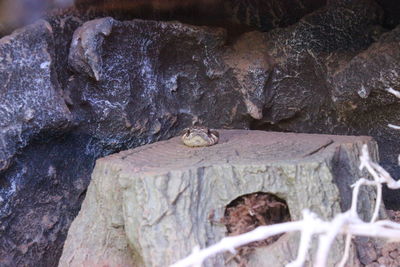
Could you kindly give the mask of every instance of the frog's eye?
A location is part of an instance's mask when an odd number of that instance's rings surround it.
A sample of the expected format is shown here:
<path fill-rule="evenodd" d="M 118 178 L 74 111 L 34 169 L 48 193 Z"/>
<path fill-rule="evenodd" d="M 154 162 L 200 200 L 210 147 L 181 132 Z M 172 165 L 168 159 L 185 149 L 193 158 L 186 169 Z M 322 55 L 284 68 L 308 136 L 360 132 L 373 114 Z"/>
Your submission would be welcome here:
<path fill-rule="evenodd" d="M 189 135 L 190 133 L 190 129 L 188 128 L 184 128 L 181 133 L 183 135 Z"/>

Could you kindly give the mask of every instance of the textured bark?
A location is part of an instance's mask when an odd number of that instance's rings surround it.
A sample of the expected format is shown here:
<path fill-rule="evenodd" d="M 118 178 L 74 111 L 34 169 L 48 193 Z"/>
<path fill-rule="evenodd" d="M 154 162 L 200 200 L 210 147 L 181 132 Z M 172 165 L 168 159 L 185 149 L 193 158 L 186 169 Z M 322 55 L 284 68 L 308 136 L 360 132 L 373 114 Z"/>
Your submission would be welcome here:
<path fill-rule="evenodd" d="M 220 131 L 221 140 L 217 145 L 205 148 L 190 148 L 183 145 L 179 137 L 115 154 L 98 160 L 92 178 L 82 209 L 70 228 L 59 266 L 83 266 L 88 263 L 125 264 L 129 266 L 165 266 L 189 254 L 194 246 L 198 245 L 202 247 L 213 244 L 225 236 L 226 228 L 217 222 L 224 216 L 225 208 L 230 202 L 242 195 L 257 192 L 266 192 L 276 195 L 287 202 L 292 220 L 301 220 L 301 210 L 308 208 L 326 220 L 343 210 L 341 206 L 348 207 L 351 200 L 346 189 L 363 175 L 358 170 L 358 157 L 362 144 L 368 144 L 373 157 L 378 157 L 376 143 L 368 137 L 292 134 L 256 131 L 234 130 Z M 280 266 L 296 257 L 298 238 L 297 234 L 285 234 L 272 245 L 264 248 L 258 248 L 250 257 L 249 266 Z M 371 215 L 375 195 L 373 189 L 366 189 L 360 196 L 359 210 L 365 219 Z M 334 266 L 341 258 L 344 241 L 339 237 L 330 252 L 329 266 Z M 224 255 L 219 255 L 207 261 L 205 266 L 224 266 Z M 339 168 L 348 170 L 347 176 L 335 171 Z M 355 260 L 353 250 L 351 259 Z"/>

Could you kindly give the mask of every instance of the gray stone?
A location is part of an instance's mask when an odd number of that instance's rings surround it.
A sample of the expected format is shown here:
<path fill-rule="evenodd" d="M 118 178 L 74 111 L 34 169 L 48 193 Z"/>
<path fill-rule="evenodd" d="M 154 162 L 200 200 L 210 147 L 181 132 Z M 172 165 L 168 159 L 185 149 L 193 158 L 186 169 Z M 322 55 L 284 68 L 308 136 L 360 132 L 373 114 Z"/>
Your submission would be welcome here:
<path fill-rule="evenodd" d="M 394 97 L 387 94 L 386 89 L 400 88 L 400 81 L 399 77 L 400 69 L 400 25 L 396 28 L 380 36 L 379 40 L 364 51 L 360 53 L 339 69 L 332 77 L 332 82 L 335 87 L 333 92 L 334 102 L 340 110 L 347 110 L 347 116 L 351 116 L 358 112 L 373 108 L 375 106 L 381 106 L 393 104 L 398 100 Z M 369 96 L 374 93 L 374 97 Z"/>
<path fill-rule="evenodd" d="M 288 27 L 273 30 L 265 34 L 269 56 L 275 64 L 266 91 L 268 96 L 264 108 L 263 119 L 259 121 L 267 124 L 268 128 L 283 129 L 287 131 L 329 133 L 333 132 L 332 128 L 336 127 L 336 133 L 340 131 L 341 124 L 338 120 L 336 112 L 332 106 L 331 91 L 331 86 L 329 82 L 329 74 L 337 69 L 341 62 L 352 56 L 360 50 L 367 48 L 372 41 L 369 26 L 380 22 L 381 10 L 369 0 L 364 5 L 324 7 L 304 17 L 297 23 Z M 335 65 L 331 63 L 333 57 Z"/>
<path fill-rule="evenodd" d="M 68 48 L 68 42 L 57 38 L 70 24 L 67 19 L 55 26 L 43 20 L 18 30 L 0 40 L 0 178 L 1 182 L 0 195 L 0 265 L 5 266 L 30 266 L 54 266 L 58 261 L 69 224 L 78 211 L 84 193 L 89 182 L 89 178 L 94 162 L 94 156 L 90 149 L 90 136 L 82 134 L 69 134 L 73 125 L 73 116 L 64 100 L 62 88 L 60 81 L 64 75 L 58 70 L 68 70 L 65 66 L 61 68 L 59 58 L 60 47 Z"/>
<path fill-rule="evenodd" d="M 359 155 L 362 144 L 368 144 L 372 157 L 377 159 L 377 144 L 369 137 L 297 134 L 238 130 L 221 130 L 219 144 L 204 148 L 190 148 L 183 145 L 179 137 L 126 151 L 97 160 L 85 201 L 79 214 L 70 228 L 59 266 L 81 266 L 87 264 L 121 264 L 125 266 L 166 266 L 188 255 L 196 244 L 204 247 L 215 243 L 225 236 L 226 230 L 224 226 L 212 223 L 220 220 L 224 215 L 226 205 L 241 195 L 257 192 L 273 193 L 287 202 L 292 220 L 300 220 L 302 209 L 310 209 L 324 219 L 331 219 L 351 203 L 350 185 L 363 175 L 358 171 Z M 249 266 L 281 266 L 296 257 L 298 234 L 286 234 L 274 244 L 262 249 L 265 253 L 254 253 L 250 259 Z M 371 215 L 375 194 L 373 190 L 366 188 L 360 196 L 359 209 L 363 218 L 367 219 Z M 329 267 L 340 261 L 344 242 L 342 238 L 338 238 L 330 252 Z M 207 261 L 205 266 L 223 266 L 225 260 L 222 254 Z M 265 255 L 269 255 L 275 260 L 266 262 Z M 215 214 L 212 222 L 209 218 L 210 213 Z M 352 261 L 356 256 L 352 250 Z"/>
<path fill-rule="evenodd" d="M 357 250 L 358 258 L 363 265 L 367 265 L 372 263 L 378 259 L 378 249 L 375 245 L 372 240 L 372 238 L 362 237 L 356 237 L 354 241 L 358 243 Z"/>
<path fill-rule="evenodd" d="M 81 129 L 97 138 L 111 150 L 129 147 L 171 137 L 185 126 L 197 123 L 220 127 L 227 125 L 231 127 L 249 127 L 249 117 L 261 118 L 265 86 L 268 79 L 271 66 L 263 55 L 266 48 L 259 33 L 242 37 L 228 50 L 225 30 L 220 28 L 197 27 L 175 22 L 162 22 L 137 20 L 121 22 L 110 18 L 103 18 L 85 23 L 75 32 L 69 55 L 69 64 L 76 74 L 71 77 L 66 90 L 71 97 L 72 108 L 78 116 L 88 118 L 92 123 L 81 125 Z M 253 52 L 250 47 L 255 42 L 260 50 Z M 237 54 L 249 60 L 237 61 Z M 245 41 L 248 36 L 256 42 Z"/>
<path fill-rule="evenodd" d="M 19 148 L 24 147 L 32 137 L 47 129 L 54 132 L 68 127 L 71 122 L 71 114 L 59 93 L 60 89 L 54 69 L 54 49 L 51 26 L 46 21 L 40 21 L 1 39 L 0 40 L 0 90 L 1 94 L 0 103 L 0 171 L 8 168 L 11 158 Z"/>

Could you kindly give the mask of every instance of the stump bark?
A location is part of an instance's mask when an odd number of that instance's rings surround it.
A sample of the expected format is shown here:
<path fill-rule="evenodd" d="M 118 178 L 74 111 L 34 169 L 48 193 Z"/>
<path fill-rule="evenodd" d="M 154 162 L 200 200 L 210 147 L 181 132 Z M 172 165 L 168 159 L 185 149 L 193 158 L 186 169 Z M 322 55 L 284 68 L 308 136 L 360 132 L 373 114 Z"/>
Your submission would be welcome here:
<path fill-rule="evenodd" d="M 371 137 L 364 137 L 285 133 L 239 130 L 220 130 L 220 140 L 217 145 L 201 148 L 192 148 L 184 146 L 178 137 L 129 150 L 97 160 L 88 191 L 80 212 L 70 228 L 59 266 L 84 266 L 102 264 L 113 266 L 167 266 L 188 255 L 195 246 L 205 247 L 214 244 L 226 235 L 226 227 L 218 222 L 224 217 L 226 206 L 240 196 L 257 192 L 272 194 L 287 202 L 292 220 L 300 220 L 302 209 L 309 209 L 325 219 L 331 219 L 337 214 L 348 209 L 351 201 L 351 185 L 363 175 L 358 171 L 360 150 L 363 144 L 368 144 L 372 158 L 377 160 L 377 146 Z M 282 266 L 296 258 L 299 233 L 287 233 L 267 247 L 258 248 L 248 258 L 247 266 Z M 368 219 L 372 212 L 375 194 L 372 189 L 363 188 L 358 208 L 363 218 Z M 334 243 L 329 256 L 329 266 L 334 266 L 342 257 L 344 238 L 340 238 Z M 231 256 L 225 253 L 207 260 L 203 266 L 235 266 L 235 261 L 225 262 Z M 354 245 L 351 254 L 351 266 L 357 266 Z M 313 257 L 310 253 L 307 266 L 311 265 Z"/>

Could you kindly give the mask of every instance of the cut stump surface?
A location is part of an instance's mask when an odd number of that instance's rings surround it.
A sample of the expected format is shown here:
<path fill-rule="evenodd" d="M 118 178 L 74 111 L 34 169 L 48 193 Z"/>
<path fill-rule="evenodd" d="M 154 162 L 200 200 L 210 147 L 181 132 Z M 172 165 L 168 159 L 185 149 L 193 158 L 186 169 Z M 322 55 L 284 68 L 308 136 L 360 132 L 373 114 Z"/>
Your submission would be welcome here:
<path fill-rule="evenodd" d="M 220 142 L 210 147 L 190 148 L 182 144 L 180 137 L 147 145 L 102 158 L 97 161 L 82 209 L 70 228 L 59 266 L 80 266 L 86 264 L 108 264 L 112 266 L 166 266 L 188 255 L 195 246 L 205 247 L 217 242 L 226 235 L 227 230 L 223 224 L 217 223 L 223 218 L 226 206 L 235 199 L 243 195 L 258 192 L 270 193 L 286 201 L 292 221 L 302 219 L 301 211 L 308 208 L 324 219 L 330 219 L 336 214 L 350 207 L 351 195 L 350 185 L 362 176 L 358 169 L 360 152 L 363 144 L 368 144 L 372 159 L 377 159 L 377 146 L 371 137 L 284 133 L 240 130 L 220 130 Z M 256 250 L 248 259 L 248 266 L 283 266 L 296 257 L 299 234 L 293 233 L 284 235 L 271 245 Z M 369 218 L 375 195 L 372 189 L 360 195 L 359 210 L 363 218 Z M 334 244 L 330 253 L 329 266 L 334 266 L 341 258 L 344 240 L 340 237 Z M 230 255 L 219 255 L 206 261 L 204 266 L 218 266 L 235 265 L 234 261 L 226 263 Z M 355 255 L 352 250 L 352 260 L 355 265 Z M 311 256 L 307 264 L 312 262 Z"/>

